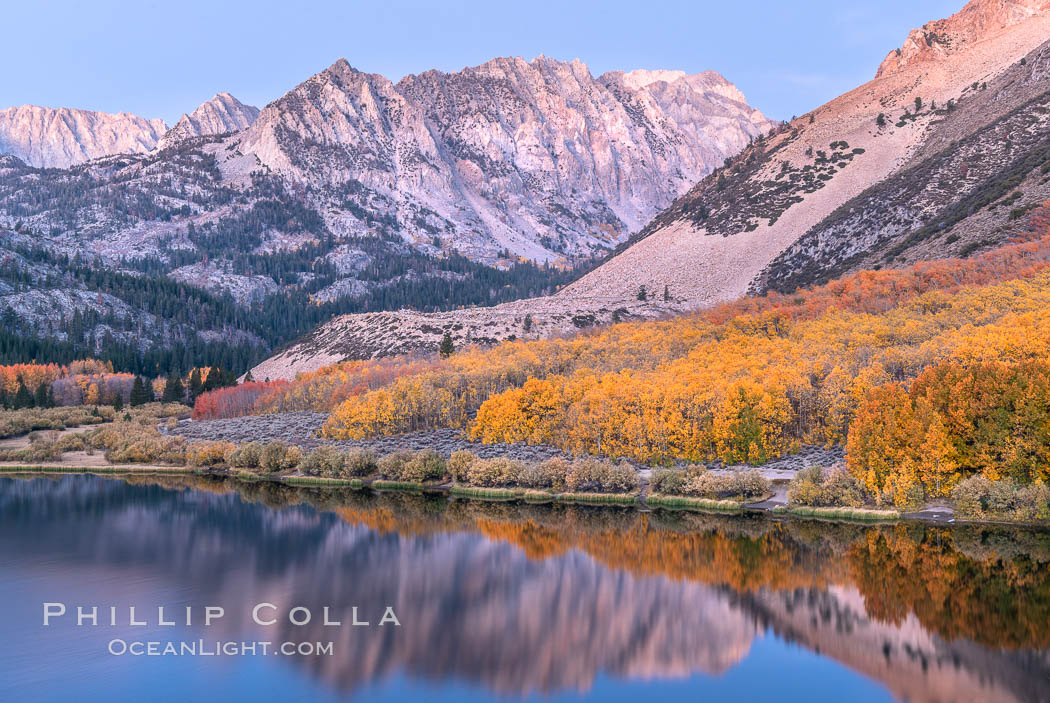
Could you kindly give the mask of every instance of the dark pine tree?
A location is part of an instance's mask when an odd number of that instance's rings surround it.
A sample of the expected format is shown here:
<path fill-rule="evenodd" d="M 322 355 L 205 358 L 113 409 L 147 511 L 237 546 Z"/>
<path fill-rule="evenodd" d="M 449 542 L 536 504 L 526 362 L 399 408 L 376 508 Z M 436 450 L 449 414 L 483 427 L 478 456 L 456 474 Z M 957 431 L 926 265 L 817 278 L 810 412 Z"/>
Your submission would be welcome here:
<path fill-rule="evenodd" d="M 454 352 L 454 344 L 452 339 L 450 333 L 446 330 L 439 346 L 439 353 L 442 358 L 449 358 Z"/>
<path fill-rule="evenodd" d="M 133 385 L 130 396 L 129 404 L 132 406 L 139 406 L 152 401 L 152 394 L 151 389 L 149 389 L 141 376 L 136 376 Z"/>
<path fill-rule="evenodd" d="M 189 379 L 189 399 L 191 404 L 193 403 L 203 390 L 203 386 L 199 369 L 195 368 L 191 373 Z"/>
<path fill-rule="evenodd" d="M 184 402 L 185 390 L 181 378 L 178 374 L 173 372 L 166 379 L 162 400 L 165 402 Z"/>
<path fill-rule="evenodd" d="M 18 409 L 28 408 L 34 406 L 34 399 L 33 395 L 26 386 L 23 380 L 19 377 L 19 386 L 13 400 L 12 407 L 17 410 Z"/>
<path fill-rule="evenodd" d="M 48 404 L 48 384 L 42 381 L 37 387 L 34 396 L 34 405 L 38 407 L 45 408 L 50 407 Z"/>

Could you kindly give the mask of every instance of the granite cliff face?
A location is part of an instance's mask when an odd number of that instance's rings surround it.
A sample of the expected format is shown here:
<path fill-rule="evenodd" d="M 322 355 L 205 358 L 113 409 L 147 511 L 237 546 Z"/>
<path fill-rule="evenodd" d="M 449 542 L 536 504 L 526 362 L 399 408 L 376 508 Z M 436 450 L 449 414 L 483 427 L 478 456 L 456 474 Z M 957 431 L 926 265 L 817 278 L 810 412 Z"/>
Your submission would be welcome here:
<path fill-rule="evenodd" d="M 11 154 L 36 167 L 63 168 L 99 157 L 121 153 L 143 153 L 152 149 L 167 129 L 162 119 L 149 120 L 126 112 L 114 114 L 66 108 L 50 108 L 26 105 L 0 110 L 0 154 Z"/>
<path fill-rule="evenodd" d="M 191 113 L 183 115 L 177 123 L 164 135 L 159 145 L 162 149 L 181 139 L 237 132 L 251 125 L 259 115 L 259 108 L 242 103 L 229 93 L 221 92 L 199 106 Z"/>
<path fill-rule="evenodd" d="M 335 232 L 361 234 L 384 224 L 421 249 L 432 252 L 456 250 L 476 260 L 494 262 L 507 253 L 535 260 L 566 261 L 614 247 L 703 175 L 774 124 L 745 103 L 742 93 L 712 72 L 691 76 L 672 71 L 605 74 L 596 79 L 582 62 L 564 63 L 540 56 L 529 63 L 519 58 L 501 58 L 452 74 L 431 71 L 393 83 L 382 76 L 361 73 L 342 59 L 265 108 L 256 123 L 232 144 L 285 178 L 316 190 L 316 201 L 324 203 L 329 227 Z"/>

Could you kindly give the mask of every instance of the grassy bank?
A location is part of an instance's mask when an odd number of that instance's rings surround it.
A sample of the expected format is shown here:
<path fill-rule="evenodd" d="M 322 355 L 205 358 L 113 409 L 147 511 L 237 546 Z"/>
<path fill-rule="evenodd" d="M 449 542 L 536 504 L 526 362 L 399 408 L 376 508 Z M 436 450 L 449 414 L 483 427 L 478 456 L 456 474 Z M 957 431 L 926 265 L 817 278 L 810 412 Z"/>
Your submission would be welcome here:
<path fill-rule="evenodd" d="M 283 483 L 293 486 L 346 487 L 359 489 L 364 487 L 364 482 L 360 479 L 337 479 L 303 476 L 288 476 L 281 479 Z"/>
<path fill-rule="evenodd" d="M 646 500 L 646 504 L 651 507 L 719 512 L 740 512 L 744 509 L 740 502 L 731 500 L 720 500 L 669 495 L 651 495 Z"/>
<path fill-rule="evenodd" d="M 422 492 L 428 487 L 424 484 L 419 482 L 376 479 L 369 485 L 374 490 Z"/>
<path fill-rule="evenodd" d="M 501 488 L 480 488 L 455 484 L 449 490 L 450 495 L 457 497 L 487 500 L 513 500 L 524 497 L 526 493 L 523 489 Z M 545 494 L 549 498 L 549 494 Z"/>
<path fill-rule="evenodd" d="M 170 473 L 191 474 L 200 472 L 190 468 L 177 466 L 166 467 L 150 466 L 105 466 L 97 467 L 75 466 L 40 465 L 0 465 L 0 474 L 34 473 L 101 474 L 155 473 Z"/>
<path fill-rule="evenodd" d="M 636 494 L 591 493 L 583 493 L 575 492 L 558 494 L 553 496 L 554 500 L 558 502 L 567 503 L 598 505 L 636 505 L 638 500 Z"/>
<path fill-rule="evenodd" d="M 896 510 L 884 510 L 864 508 L 795 506 L 779 506 L 773 509 L 773 513 L 779 515 L 785 514 L 794 516 L 832 520 L 842 520 L 866 522 L 872 522 L 895 521 L 901 519 L 901 513 Z"/>

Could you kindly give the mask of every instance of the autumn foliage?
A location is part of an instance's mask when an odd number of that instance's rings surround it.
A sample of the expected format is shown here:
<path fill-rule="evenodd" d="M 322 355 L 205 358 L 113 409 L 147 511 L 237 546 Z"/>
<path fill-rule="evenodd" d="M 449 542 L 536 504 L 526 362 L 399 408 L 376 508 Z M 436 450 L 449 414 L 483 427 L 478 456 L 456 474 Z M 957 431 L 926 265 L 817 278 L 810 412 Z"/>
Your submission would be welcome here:
<path fill-rule="evenodd" d="M 269 381 L 267 382 L 249 382 L 205 392 L 196 398 L 192 414 L 193 420 L 229 418 L 245 415 L 253 412 L 260 398 L 275 392 L 288 385 L 288 381 Z"/>
<path fill-rule="evenodd" d="M 1047 448 L 1045 363 L 1050 361 L 1050 236 L 1006 246 L 972 259 L 927 262 L 902 270 L 858 273 L 814 289 L 749 298 L 671 320 L 627 323 L 568 339 L 508 342 L 491 349 L 466 349 L 445 360 L 385 362 L 389 382 L 375 384 L 344 366 L 343 401 L 333 411 L 323 431 L 331 438 L 355 438 L 437 427 L 462 427 L 480 441 L 546 443 L 574 452 L 625 456 L 651 462 L 720 460 L 758 464 L 794 451 L 802 444 L 849 445 L 850 468 L 881 501 L 904 505 L 926 497 L 945 496 L 959 480 L 975 473 L 1021 481 L 1046 480 Z M 305 396 L 314 410 L 327 403 L 319 379 L 336 374 L 330 370 L 283 388 L 283 397 Z M 1049 229 L 1042 210 L 1032 220 L 1044 236 Z"/>
<path fill-rule="evenodd" d="M 929 496 L 947 496 L 961 479 L 978 474 L 992 480 L 1007 479 L 1020 484 L 1050 481 L 1050 362 L 1040 360 L 1008 363 L 993 360 L 969 365 L 951 361 L 924 370 L 906 390 L 904 384 L 892 383 L 875 388 L 862 400 L 850 430 L 847 446 L 850 466 L 870 489 L 902 505 Z"/>

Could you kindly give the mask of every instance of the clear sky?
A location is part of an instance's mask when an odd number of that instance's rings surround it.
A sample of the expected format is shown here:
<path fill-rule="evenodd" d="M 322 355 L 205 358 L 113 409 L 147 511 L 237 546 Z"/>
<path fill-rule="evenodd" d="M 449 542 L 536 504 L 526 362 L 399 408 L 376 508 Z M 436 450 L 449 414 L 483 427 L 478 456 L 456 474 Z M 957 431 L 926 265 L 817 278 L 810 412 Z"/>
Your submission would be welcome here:
<path fill-rule="evenodd" d="M 451 72 L 499 55 L 532 58 L 541 53 L 561 60 L 582 59 L 595 75 L 610 70 L 652 69 L 717 70 L 743 90 L 752 105 L 779 120 L 803 113 L 871 78 L 886 52 L 901 44 L 910 29 L 959 10 L 965 0 L 560 0 L 476 0 L 280 1 L 168 0 L 10 0 L 4 3 L 0 49 L 0 107 L 27 104 L 129 112 L 173 122 L 218 91 L 227 90 L 243 101 L 261 107 L 342 56 L 358 69 L 395 79 L 434 68 Z"/>

